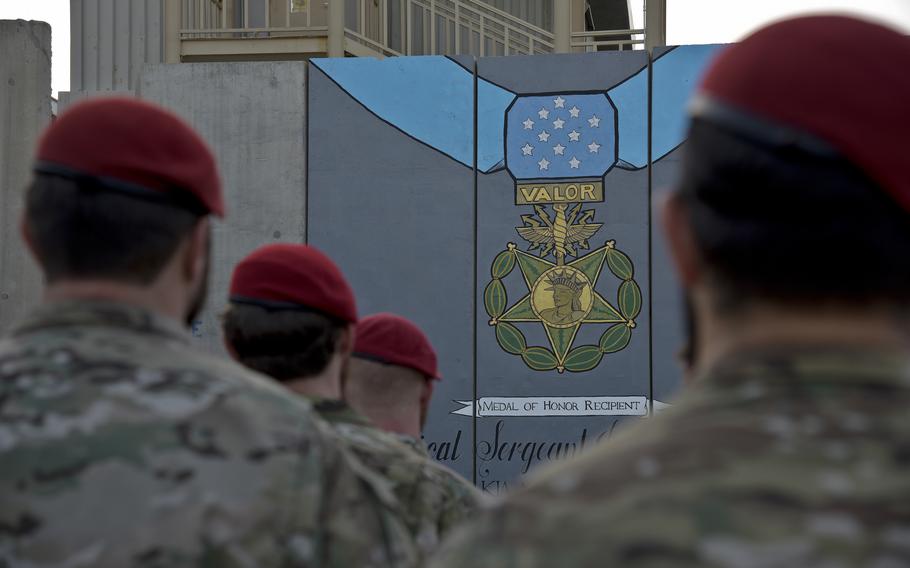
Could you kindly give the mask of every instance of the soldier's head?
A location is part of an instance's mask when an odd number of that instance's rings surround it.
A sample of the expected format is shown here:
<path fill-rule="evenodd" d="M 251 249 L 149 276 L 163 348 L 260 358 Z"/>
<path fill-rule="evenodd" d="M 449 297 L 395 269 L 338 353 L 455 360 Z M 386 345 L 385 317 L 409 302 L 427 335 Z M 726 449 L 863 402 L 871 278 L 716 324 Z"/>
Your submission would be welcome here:
<path fill-rule="evenodd" d="M 907 321 L 910 298 L 910 181 L 904 156 L 910 134 L 910 76 L 903 70 L 910 61 L 910 38 L 882 26 L 845 17 L 828 16 L 800 18 L 771 25 L 721 53 L 709 69 L 691 105 L 692 121 L 684 153 L 680 183 L 664 210 L 665 231 L 683 283 L 688 290 L 699 327 L 706 318 L 740 319 L 771 310 L 783 319 L 797 313 L 803 320 L 842 314 L 884 314 Z"/>
<path fill-rule="evenodd" d="M 353 407 L 371 420 L 377 427 L 418 438 L 426 419 L 433 390 L 434 380 L 439 378 L 436 353 L 425 334 L 413 323 L 402 317 L 387 313 L 381 313 L 364 318 L 358 325 L 350 377 L 345 386 L 345 398 Z"/>
<path fill-rule="evenodd" d="M 78 104 L 61 115 L 45 132 L 37 150 L 33 180 L 27 192 L 21 233 L 41 268 L 48 286 L 48 299 L 89 297 L 114 300 L 131 299 L 176 318 L 191 321 L 202 306 L 206 291 L 210 238 L 209 214 L 224 215 L 222 191 L 214 157 L 200 137 L 178 117 L 154 105 L 130 98 L 104 98 Z"/>
<path fill-rule="evenodd" d="M 353 345 L 357 313 L 353 292 L 338 267 L 325 255 L 313 247 L 299 244 L 274 244 L 261 247 L 246 257 L 234 268 L 230 290 L 230 305 L 222 320 L 226 348 L 241 364 L 267 375 L 303 394 L 336 399 L 340 398 Z"/>

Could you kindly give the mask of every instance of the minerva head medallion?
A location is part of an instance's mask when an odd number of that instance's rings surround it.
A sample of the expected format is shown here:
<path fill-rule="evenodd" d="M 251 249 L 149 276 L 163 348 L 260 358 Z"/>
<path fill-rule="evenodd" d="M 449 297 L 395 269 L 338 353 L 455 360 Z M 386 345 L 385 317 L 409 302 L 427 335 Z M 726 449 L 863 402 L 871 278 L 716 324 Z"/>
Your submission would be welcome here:
<path fill-rule="evenodd" d="M 516 227 L 517 235 L 526 242 L 525 251 L 511 241 L 492 261 L 491 280 L 484 290 L 484 303 L 499 346 L 508 353 L 521 357 L 527 366 L 536 371 L 585 372 L 597 367 L 605 355 L 620 351 L 628 345 L 641 307 L 641 292 L 634 279 L 634 265 L 628 256 L 616 248 L 615 240 L 600 241 L 605 244 L 592 250 L 591 243 L 604 225 L 594 221 L 595 211 L 589 204 L 604 202 L 604 177 L 617 161 L 615 110 L 606 93 L 568 94 L 518 97 L 506 113 L 506 167 L 516 181 L 515 204 L 528 212 L 519 214 L 523 225 Z M 580 327 L 593 324 L 604 328 L 597 344 L 574 345 Z M 522 329 L 525 325 L 543 325 L 549 346 L 529 346 Z M 614 304 L 598 291 L 598 283 L 604 271 L 619 280 Z M 517 268 L 524 285 L 517 301 L 511 304 L 504 280 Z"/>

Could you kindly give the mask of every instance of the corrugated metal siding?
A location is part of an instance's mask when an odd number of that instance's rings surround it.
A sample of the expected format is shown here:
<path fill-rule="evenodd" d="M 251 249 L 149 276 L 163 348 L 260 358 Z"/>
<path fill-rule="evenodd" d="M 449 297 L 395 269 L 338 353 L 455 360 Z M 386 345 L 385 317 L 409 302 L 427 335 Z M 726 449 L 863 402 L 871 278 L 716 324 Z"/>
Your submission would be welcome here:
<path fill-rule="evenodd" d="M 84 91 L 130 90 L 134 88 L 142 65 L 146 63 L 160 63 L 164 61 L 163 0 L 71 0 L 71 91 Z"/>
<path fill-rule="evenodd" d="M 553 4 L 552 0 L 479 0 L 483 2 L 524 20 L 536 26 L 549 31 L 553 30 L 553 15 L 552 10 Z"/>
<path fill-rule="evenodd" d="M 480 49 L 481 41 L 479 32 L 463 24 L 456 33 L 454 22 L 438 14 L 436 18 L 436 39 L 435 54 L 455 54 L 455 34 L 460 33 L 459 52 L 463 54 L 486 55 L 504 55 L 503 31 L 488 19 L 484 49 Z M 535 26 L 552 31 L 552 0 L 480 0 L 480 2 L 504 11 Z M 417 4 L 411 4 L 410 55 L 425 55 L 434 53 L 431 43 L 431 28 L 433 24 L 429 10 Z M 388 47 L 404 54 L 407 47 L 405 32 L 407 15 L 404 0 L 388 0 Z M 366 36 L 380 40 L 381 28 L 380 13 L 372 8 L 373 3 L 368 2 Z M 348 0 L 346 16 L 349 25 L 358 29 L 360 16 L 357 11 L 358 1 Z M 514 33 L 511 38 L 510 53 L 528 49 L 527 42 L 517 41 Z"/>

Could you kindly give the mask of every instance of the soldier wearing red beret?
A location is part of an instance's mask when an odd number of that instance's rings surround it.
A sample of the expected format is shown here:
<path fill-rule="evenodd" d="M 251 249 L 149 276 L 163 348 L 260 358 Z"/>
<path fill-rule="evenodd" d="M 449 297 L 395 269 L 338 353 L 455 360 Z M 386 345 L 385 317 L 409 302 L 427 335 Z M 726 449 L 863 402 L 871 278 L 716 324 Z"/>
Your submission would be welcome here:
<path fill-rule="evenodd" d="M 376 426 L 343 401 L 352 352 L 366 348 L 370 353 L 380 353 L 396 363 L 419 369 L 419 380 L 437 376 L 435 354 L 421 332 L 411 323 L 402 332 L 401 318 L 396 318 L 390 326 L 386 315 L 378 321 L 370 317 L 358 326 L 354 295 L 338 267 L 315 247 L 295 244 L 274 244 L 261 247 L 242 260 L 233 271 L 230 294 L 230 307 L 223 319 L 226 348 L 240 363 L 271 377 L 287 388 L 310 401 L 323 418 L 333 425 L 345 445 L 392 488 L 399 504 L 401 513 L 420 551 L 425 554 L 434 550 L 442 536 L 467 517 L 478 505 L 479 495 L 476 489 L 455 474 Z M 406 341 L 413 350 L 396 358 L 388 342 Z M 412 409 L 416 419 L 407 432 L 419 437 L 419 405 Z M 365 331 L 365 341 L 357 338 L 361 330 Z"/>
<path fill-rule="evenodd" d="M 335 443 L 334 435 L 307 405 L 272 387 L 268 380 L 237 365 L 195 351 L 185 328 L 201 307 L 205 296 L 211 238 L 210 215 L 224 215 L 223 195 L 214 157 L 199 136 L 174 114 L 136 99 L 108 98 L 81 103 L 64 113 L 45 133 L 38 148 L 33 182 L 28 190 L 21 230 L 46 279 L 45 302 L 0 340 L 0 564 L 7 566 L 299 566 L 412 565 L 417 555 L 404 528 L 390 512 L 394 504 Z"/>
<path fill-rule="evenodd" d="M 427 451 L 420 435 L 426 421 L 435 381 L 441 379 L 436 354 L 429 340 L 419 327 L 405 318 L 391 313 L 380 313 L 362 318 L 357 326 L 350 376 L 345 383 L 345 400 L 376 427 L 392 434 L 422 457 L 427 457 Z M 478 500 L 475 487 L 456 473 L 441 468 L 438 480 L 442 494 L 440 503 L 413 502 L 411 509 L 433 505 L 434 513 L 421 516 L 434 519 L 437 532 L 442 536 L 468 518 L 477 506 Z"/>
<path fill-rule="evenodd" d="M 379 428 L 391 432 L 422 453 L 426 453 L 421 438 L 433 392 L 434 381 L 441 378 L 438 370 L 436 353 L 425 334 L 415 324 L 404 318 L 390 313 L 379 313 L 364 318 L 358 323 L 350 377 L 345 386 L 345 399 Z"/>
<path fill-rule="evenodd" d="M 664 223 L 671 251 L 693 312 L 693 383 L 672 408 L 631 428 L 580 459 L 553 467 L 447 544 L 433 566 L 616 566 L 733 567 L 910 566 L 910 419 L 910 183 L 906 155 L 910 133 L 910 38 L 886 27 L 846 17 L 816 16 L 775 23 L 722 52 L 705 75 L 691 108 L 692 120 L 678 187 L 666 206 Z"/>

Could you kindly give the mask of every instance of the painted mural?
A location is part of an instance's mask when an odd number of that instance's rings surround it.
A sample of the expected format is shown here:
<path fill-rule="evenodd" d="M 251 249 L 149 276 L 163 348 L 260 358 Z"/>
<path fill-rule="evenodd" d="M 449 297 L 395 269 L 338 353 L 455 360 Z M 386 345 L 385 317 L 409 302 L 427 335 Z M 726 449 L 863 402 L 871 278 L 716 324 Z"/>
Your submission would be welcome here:
<path fill-rule="evenodd" d="M 655 246 L 652 200 L 672 178 L 685 130 L 684 107 L 694 83 L 717 46 L 693 46 L 662 50 L 651 61 L 644 52 L 488 58 L 442 57 L 312 60 L 308 83 L 308 240 L 336 258 L 353 284 L 363 312 L 396 311 L 423 326 L 438 350 L 443 373 L 424 435 L 433 456 L 493 493 L 511 485 L 542 462 L 566 457 L 612 434 L 622 421 L 646 417 L 656 401 L 667 401 L 680 385 L 672 356 L 681 343 L 678 297 L 664 250 Z M 345 215 L 320 215 L 320 211 L 343 211 Z"/>

